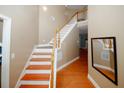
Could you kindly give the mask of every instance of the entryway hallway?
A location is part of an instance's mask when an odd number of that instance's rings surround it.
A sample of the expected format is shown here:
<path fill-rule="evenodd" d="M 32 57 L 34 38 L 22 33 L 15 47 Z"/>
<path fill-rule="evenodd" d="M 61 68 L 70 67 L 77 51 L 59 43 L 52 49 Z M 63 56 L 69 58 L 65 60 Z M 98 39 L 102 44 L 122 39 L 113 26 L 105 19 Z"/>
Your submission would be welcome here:
<path fill-rule="evenodd" d="M 80 58 L 76 61 L 72 63 L 72 64 L 58 72 L 57 75 L 57 88 L 94 88 L 93 84 L 89 81 L 87 77 L 88 73 L 88 66 L 87 62 L 88 64 L 88 60 L 87 53 L 88 55 L 87 50 L 88 49 L 80 49 Z"/>

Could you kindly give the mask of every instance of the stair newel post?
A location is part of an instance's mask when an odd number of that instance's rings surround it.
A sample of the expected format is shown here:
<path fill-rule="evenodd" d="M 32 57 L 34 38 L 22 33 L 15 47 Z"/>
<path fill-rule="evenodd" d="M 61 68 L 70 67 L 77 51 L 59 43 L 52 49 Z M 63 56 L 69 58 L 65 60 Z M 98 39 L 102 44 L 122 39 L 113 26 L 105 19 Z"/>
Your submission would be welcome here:
<path fill-rule="evenodd" d="M 55 54 L 54 53 L 56 48 L 58 47 L 57 42 L 57 32 L 58 34 L 57 29 L 54 33 L 54 47 L 52 53 L 52 63 L 51 70 L 52 68 L 51 75 L 50 88 L 54 88 L 54 77 L 55 79 L 54 75 L 55 71 L 54 73 L 54 59 L 55 61 L 54 57 L 55 59 Z"/>
<path fill-rule="evenodd" d="M 57 29 L 54 33 L 54 49 L 57 48 Z"/>
<path fill-rule="evenodd" d="M 78 15 L 79 13 L 78 12 L 76 13 L 77 19 L 76 21 L 78 21 Z"/>
<path fill-rule="evenodd" d="M 52 58 L 51 62 L 52 60 L 51 71 L 51 77 L 50 84 L 50 88 L 53 88 L 53 84 L 54 76 L 54 52 L 55 48 L 53 48 L 52 53 Z"/>

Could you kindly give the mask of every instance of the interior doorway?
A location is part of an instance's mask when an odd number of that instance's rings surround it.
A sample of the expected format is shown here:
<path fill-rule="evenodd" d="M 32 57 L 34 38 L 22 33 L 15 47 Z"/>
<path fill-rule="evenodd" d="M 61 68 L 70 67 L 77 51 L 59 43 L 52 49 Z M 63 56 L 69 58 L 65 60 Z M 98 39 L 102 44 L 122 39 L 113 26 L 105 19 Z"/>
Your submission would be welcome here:
<path fill-rule="evenodd" d="M 0 89 L 1 87 L 1 78 L 2 66 L 2 40 L 3 36 L 2 38 L 3 34 L 3 21 L 4 20 L 0 19 Z"/>
<path fill-rule="evenodd" d="M 8 17 L 3 15 L 0 15 L 1 28 L 0 31 L 1 29 L 0 34 L 0 87 L 3 88 L 9 88 L 9 71 L 10 73 L 9 69 L 10 57 L 10 41 L 11 37 L 10 39 L 11 31 L 11 18 Z"/>

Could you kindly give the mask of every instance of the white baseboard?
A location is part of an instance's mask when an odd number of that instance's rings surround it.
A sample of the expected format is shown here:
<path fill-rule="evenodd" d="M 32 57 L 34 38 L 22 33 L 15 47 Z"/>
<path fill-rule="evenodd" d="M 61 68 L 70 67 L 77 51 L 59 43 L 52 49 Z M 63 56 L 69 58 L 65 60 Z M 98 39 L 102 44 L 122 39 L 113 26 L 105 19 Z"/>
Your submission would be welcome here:
<path fill-rule="evenodd" d="M 103 65 L 98 64 L 94 64 L 94 66 L 100 68 L 111 71 L 114 73 L 114 69 L 111 68 Z"/>
<path fill-rule="evenodd" d="M 91 76 L 91 75 L 88 74 L 88 78 L 96 88 L 100 88 L 100 87 L 96 82 Z"/>
<path fill-rule="evenodd" d="M 57 72 L 61 70 L 74 62 L 79 59 L 79 56 L 70 61 L 61 66 L 57 69 Z"/>

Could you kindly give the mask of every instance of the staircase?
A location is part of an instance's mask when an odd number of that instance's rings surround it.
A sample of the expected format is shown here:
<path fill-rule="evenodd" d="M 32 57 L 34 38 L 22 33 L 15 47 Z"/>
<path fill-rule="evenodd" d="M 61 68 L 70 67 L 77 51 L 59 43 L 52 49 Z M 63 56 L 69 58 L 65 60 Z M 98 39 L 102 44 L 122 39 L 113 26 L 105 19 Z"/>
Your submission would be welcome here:
<path fill-rule="evenodd" d="M 30 58 L 28 63 L 25 68 L 23 72 L 23 74 L 19 82 L 18 87 L 21 88 L 49 88 L 50 86 L 50 82 L 51 66 L 52 50 L 53 47 L 49 45 L 43 45 L 41 46 L 37 46 L 33 51 Z"/>
<path fill-rule="evenodd" d="M 76 22 L 72 23 L 70 25 L 70 23 L 66 25 L 61 29 L 60 33 L 57 33 L 57 41 L 60 40 L 60 47 L 61 49 L 61 45 L 65 38 L 66 38 L 73 28 L 77 23 Z M 53 37 L 52 39 L 49 43 L 50 45 L 54 45 L 54 41 L 55 39 Z"/>
<path fill-rule="evenodd" d="M 47 44 L 41 45 L 37 45 L 34 49 L 29 60 L 29 61 L 24 70 L 23 73 L 22 77 L 21 77 L 17 86 L 17 87 L 22 88 L 50 88 L 51 85 L 50 84 L 52 64 L 52 52 L 54 43 L 54 39 L 53 39 Z M 60 41 L 61 39 L 60 43 L 62 43 L 64 39 L 65 37 L 66 39 L 66 37 L 76 24 L 77 23 L 70 23 L 72 24 L 68 24 L 61 30 L 60 35 Z"/>
<path fill-rule="evenodd" d="M 61 45 L 65 39 L 72 30 L 77 24 L 77 18 L 78 12 L 72 16 L 71 20 L 70 20 L 59 29 L 60 30 L 55 31 L 55 35 L 54 38 L 52 38 L 48 44 L 41 45 L 37 45 L 33 50 L 32 54 L 31 54 L 29 59 L 25 67 L 24 68 L 23 72 L 22 72 L 20 77 L 16 85 L 17 89 L 18 87 L 21 88 L 51 88 L 56 87 L 56 69 L 57 55 L 56 57 L 57 53 L 57 49 L 61 48 Z"/>

